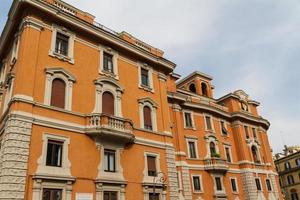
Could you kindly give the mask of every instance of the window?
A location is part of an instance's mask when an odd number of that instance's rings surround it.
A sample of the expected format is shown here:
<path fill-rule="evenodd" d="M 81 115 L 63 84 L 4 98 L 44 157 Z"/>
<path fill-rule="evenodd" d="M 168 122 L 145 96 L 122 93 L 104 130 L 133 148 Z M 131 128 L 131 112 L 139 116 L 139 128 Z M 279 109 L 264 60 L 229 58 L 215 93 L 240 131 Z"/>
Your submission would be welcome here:
<path fill-rule="evenodd" d="M 203 81 L 201 84 L 201 89 L 203 97 L 204 96 L 208 96 L 207 86 Z"/>
<path fill-rule="evenodd" d="M 210 151 L 211 157 L 217 157 L 216 147 L 214 142 L 210 142 L 209 148 L 210 146 Z"/>
<path fill-rule="evenodd" d="M 295 189 L 291 189 L 290 191 L 291 195 L 291 200 L 299 200 L 297 192 Z"/>
<path fill-rule="evenodd" d="M 188 144 L 189 148 L 188 146 L 189 150 L 189 158 L 197 158 L 196 150 L 195 145 L 195 141 L 188 141 Z"/>
<path fill-rule="evenodd" d="M 45 200 L 62 200 L 62 190 L 60 189 L 50 189 L 44 188 L 43 191 L 42 199 Z"/>
<path fill-rule="evenodd" d="M 225 122 L 223 121 L 221 121 L 221 131 L 223 135 L 227 135 L 227 130 L 225 126 Z"/>
<path fill-rule="evenodd" d="M 287 160 L 285 163 L 285 170 L 287 170 L 291 169 L 291 166 L 289 162 Z"/>
<path fill-rule="evenodd" d="M 272 191 L 272 187 L 271 184 L 270 179 L 266 179 L 266 183 L 267 189 L 268 191 Z"/>
<path fill-rule="evenodd" d="M 241 106 L 242 110 L 247 111 L 248 111 L 248 105 L 246 103 L 242 102 L 241 101 Z"/>
<path fill-rule="evenodd" d="M 157 193 L 149 193 L 149 200 L 159 200 L 160 198 L 159 199 L 159 194 Z"/>
<path fill-rule="evenodd" d="M 222 187 L 221 178 L 219 177 L 215 177 L 216 190 L 218 191 L 222 191 Z"/>
<path fill-rule="evenodd" d="M 192 176 L 193 183 L 193 187 L 194 191 L 201 191 L 202 190 L 201 186 L 200 177 L 198 176 Z"/>
<path fill-rule="evenodd" d="M 113 55 L 112 55 L 108 53 L 104 52 L 103 55 L 103 70 L 111 73 L 114 73 L 113 59 Z"/>
<path fill-rule="evenodd" d="M 289 185 L 294 184 L 294 180 L 293 175 L 288 175 L 287 177 L 287 181 Z"/>
<path fill-rule="evenodd" d="M 257 139 L 256 129 L 254 128 L 252 128 L 253 137 L 256 139 Z"/>
<path fill-rule="evenodd" d="M 230 149 L 229 147 L 225 147 L 226 158 L 227 162 L 231 162 L 231 158 Z"/>
<path fill-rule="evenodd" d="M 260 160 L 258 154 L 257 148 L 254 146 L 252 146 L 251 149 L 253 160 L 255 163 L 260 163 Z"/>
<path fill-rule="evenodd" d="M 143 110 L 144 124 L 144 128 L 150 130 L 154 129 L 153 128 L 152 125 L 151 112 L 151 108 L 148 106 L 144 106 Z"/>
<path fill-rule="evenodd" d="M 255 178 L 256 187 L 258 191 L 262 191 L 260 180 L 259 178 Z"/>
<path fill-rule="evenodd" d="M 69 36 L 65 35 L 61 33 L 57 32 L 56 37 L 55 49 L 55 53 L 62 54 L 60 55 L 68 56 L 69 39 Z"/>
<path fill-rule="evenodd" d="M 206 125 L 206 129 L 208 130 L 212 130 L 212 128 L 211 117 L 209 116 L 205 116 Z"/>
<path fill-rule="evenodd" d="M 232 178 L 230 179 L 232 192 L 237 192 L 237 188 L 236 179 L 234 178 Z"/>
<path fill-rule="evenodd" d="M 245 136 L 246 134 L 246 139 L 249 139 L 250 137 L 249 133 L 248 126 L 244 126 Z"/>
<path fill-rule="evenodd" d="M 56 141 L 52 140 L 48 140 L 47 149 L 46 165 L 49 166 L 61 167 L 62 165 L 62 154 L 63 142 Z"/>
<path fill-rule="evenodd" d="M 196 87 L 194 83 L 191 83 L 189 86 L 189 91 L 194 92 L 192 93 L 196 93 Z"/>
<path fill-rule="evenodd" d="M 145 86 L 150 87 L 149 82 L 149 70 L 145 69 L 146 68 L 141 68 L 141 82 L 142 86 Z"/>
<path fill-rule="evenodd" d="M 103 200 L 117 200 L 118 198 L 118 192 L 114 191 L 104 191 L 103 196 L 104 197 Z"/>
<path fill-rule="evenodd" d="M 157 157 L 148 155 L 147 158 L 148 174 L 148 176 L 155 176 L 157 175 L 156 164 L 156 158 Z"/>
<path fill-rule="evenodd" d="M 109 115 L 114 115 L 114 96 L 109 92 L 104 92 L 102 96 L 102 112 Z"/>
<path fill-rule="evenodd" d="M 193 127 L 192 116 L 191 118 L 191 113 L 185 112 L 184 112 L 185 126 L 187 128 L 192 128 Z"/>
<path fill-rule="evenodd" d="M 115 162 L 115 151 L 113 150 L 105 149 L 104 152 L 104 171 L 109 172 L 115 172 L 115 167 L 116 169 Z"/>
<path fill-rule="evenodd" d="M 50 105 L 53 106 L 60 108 L 65 108 L 65 97 L 66 85 L 64 81 L 61 79 L 57 78 L 52 81 L 51 99 L 51 101 Z"/>
<path fill-rule="evenodd" d="M 300 166 L 300 158 L 297 158 L 295 161 L 296 166 Z"/>

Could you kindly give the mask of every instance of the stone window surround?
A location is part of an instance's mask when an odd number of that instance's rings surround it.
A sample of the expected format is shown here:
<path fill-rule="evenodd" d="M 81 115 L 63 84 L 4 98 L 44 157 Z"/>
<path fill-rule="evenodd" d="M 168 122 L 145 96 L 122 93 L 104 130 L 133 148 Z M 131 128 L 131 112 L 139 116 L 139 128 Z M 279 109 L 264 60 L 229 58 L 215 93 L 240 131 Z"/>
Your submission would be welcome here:
<path fill-rule="evenodd" d="M 151 116 L 152 126 L 152 130 L 147 130 L 156 132 L 157 130 L 157 110 L 158 104 L 153 101 L 152 99 L 148 98 L 138 99 L 139 109 L 140 123 L 140 127 L 146 130 L 144 127 L 144 114 L 143 109 L 146 105 L 147 106 L 151 109 Z"/>
<path fill-rule="evenodd" d="M 224 152 L 226 159 L 226 160 L 228 163 L 227 159 L 226 148 L 229 148 L 229 152 L 231 161 L 230 163 L 233 163 L 233 159 L 232 154 L 231 145 L 227 144 L 224 144 Z"/>
<path fill-rule="evenodd" d="M 230 182 L 231 190 L 233 194 L 238 194 L 239 192 L 238 186 L 237 177 L 231 177 L 229 178 Z M 231 180 L 235 180 L 236 190 L 237 191 L 233 191 Z"/>
<path fill-rule="evenodd" d="M 70 143 L 70 138 L 65 136 L 49 133 L 43 133 L 42 138 L 42 148 L 41 155 L 37 161 L 38 166 L 36 172 L 37 175 L 43 175 L 45 174 L 57 177 L 72 177 L 71 174 L 71 163 L 68 157 L 68 153 L 69 149 L 68 147 Z M 47 149 L 48 140 L 52 140 L 56 141 L 63 142 L 62 158 L 62 162 L 61 167 L 49 166 L 46 165 Z"/>
<path fill-rule="evenodd" d="M 101 77 L 94 81 L 96 89 L 95 102 L 95 106 L 93 112 L 94 113 L 102 113 L 102 96 L 104 92 L 110 92 L 114 97 L 114 115 L 118 117 L 122 117 L 122 104 L 121 100 L 122 94 L 124 90 L 123 88 L 118 82 L 111 78 L 105 77 Z"/>
<path fill-rule="evenodd" d="M 58 58 L 58 59 L 69 62 L 69 63 L 74 64 L 74 49 L 75 33 L 73 33 L 67 29 L 63 27 L 59 26 L 55 24 L 52 24 L 52 33 L 51 44 L 49 52 L 49 56 Z M 60 54 L 55 52 L 56 43 L 56 39 L 57 35 L 58 32 L 69 37 L 68 46 L 68 55 L 66 56 Z"/>
<path fill-rule="evenodd" d="M 214 123 L 213 116 L 209 114 L 204 113 L 206 114 L 202 115 L 204 116 L 205 127 L 205 131 L 211 132 L 215 133 Z M 210 121 L 212 129 L 210 130 L 207 128 L 206 117 L 210 117 Z"/>
<path fill-rule="evenodd" d="M 204 193 L 204 190 L 202 182 L 202 175 L 196 174 L 191 174 L 191 178 L 193 189 L 193 193 Z M 195 190 L 194 185 L 194 181 L 193 177 L 199 177 L 200 185 L 201 190 Z"/>
<path fill-rule="evenodd" d="M 60 67 L 55 67 L 53 68 L 46 68 L 45 70 L 46 76 L 45 93 L 44 100 L 44 104 L 50 106 L 51 100 L 52 87 L 52 83 L 54 79 L 58 78 L 64 81 L 66 85 L 65 96 L 65 109 L 69 111 L 73 110 L 72 109 L 72 100 L 73 84 L 74 84 L 76 80 L 75 77 L 66 70 Z"/>
<path fill-rule="evenodd" d="M 226 194 L 226 193 L 223 180 L 224 179 L 223 175 L 212 174 L 211 176 L 212 176 L 214 184 L 214 193 L 217 194 Z M 215 178 L 218 177 L 220 178 L 222 190 L 220 191 L 217 190 L 216 182 Z"/>
<path fill-rule="evenodd" d="M 263 186 L 261 180 L 261 178 L 257 176 L 255 178 L 254 176 L 254 181 L 255 187 L 258 192 L 263 192 Z M 256 181 L 256 179 L 258 179 L 260 183 L 261 190 L 257 190 Z"/>
<path fill-rule="evenodd" d="M 138 76 L 139 80 L 138 87 L 147 91 L 154 93 L 153 76 L 153 71 L 152 67 L 151 67 L 145 63 L 138 63 Z M 148 87 L 143 85 L 142 83 L 141 70 L 142 68 L 148 71 L 149 85 Z"/>
<path fill-rule="evenodd" d="M 186 138 L 186 142 L 188 155 L 188 159 L 199 159 L 198 150 L 198 139 L 194 138 Z M 196 154 L 196 158 L 191 158 L 190 150 L 189 146 L 189 142 L 193 142 L 195 147 Z"/>
<path fill-rule="evenodd" d="M 155 162 L 156 166 L 156 172 L 161 172 L 160 161 L 160 155 L 159 153 L 149 152 L 144 152 L 144 168 L 143 173 L 144 177 L 143 178 L 143 182 L 146 183 L 153 184 L 153 181 L 154 177 L 152 176 L 148 176 L 148 169 L 147 156 L 152 156 L 156 158 Z M 159 177 L 154 178 L 158 180 L 161 178 Z"/>
<path fill-rule="evenodd" d="M 117 51 L 113 50 L 112 48 L 101 45 L 99 45 L 100 62 L 99 67 L 99 74 L 102 74 L 107 76 L 110 77 L 114 78 L 118 80 L 119 79 L 118 70 L 118 59 L 119 55 Z M 103 66 L 104 58 L 104 53 L 107 53 L 113 56 L 113 74 L 104 70 L 104 64 Z"/>
<path fill-rule="evenodd" d="M 220 154 L 218 143 L 219 143 L 216 137 L 213 134 L 209 134 L 211 135 L 205 136 L 206 144 L 207 153 L 206 158 L 211 158 L 210 145 L 210 144 L 212 141 L 215 145 L 217 155 L 218 154 Z"/>
<path fill-rule="evenodd" d="M 184 109 L 182 110 L 183 116 L 183 121 L 185 130 L 186 129 L 191 129 L 196 130 L 195 124 L 194 121 L 194 112 L 190 110 L 186 110 Z M 185 113 L 190 113 L 191 117 L 192 125 L 192 127 L 186 127 Z"/>

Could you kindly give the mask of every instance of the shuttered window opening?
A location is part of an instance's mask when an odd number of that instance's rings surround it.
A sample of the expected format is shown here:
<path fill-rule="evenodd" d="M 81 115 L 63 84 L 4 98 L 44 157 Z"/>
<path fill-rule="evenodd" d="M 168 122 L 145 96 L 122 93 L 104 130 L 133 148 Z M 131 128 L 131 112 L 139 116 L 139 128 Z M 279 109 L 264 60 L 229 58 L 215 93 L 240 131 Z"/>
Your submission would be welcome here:
<path fill-rule="evenodd" d="M 62 200 L 62 190 L 60 189 L 52 189 L 44 188 L 43 190 L 43 194 L 42 199 L 45 200 Z"/>
<path fill-rule="evenodd" d="M 156 176 L 156 157 L 154 156 L 147 156 L 147 160 L 148 172 L 148 176 Z"/>
<path fill-rule="evenodd" d="M 53 106 L 61 108 L 65 108 L 65 95 L 66 85 L 64 81 L 60 79 L 57 78 L 52 81 L 51 99 L 50 105 Z"/>
<path fill-rule="evenodd" d="M 114 96 L 109 92 L 104 92 L 102 96 L 102 112 L 106 114 L 113 115 L 114 115 Z"/>
<path fill-rule="evenodd" d="M 153 130 L 151 115 L 151 108 L 147 106 L 144 106 L 143 110 L 144 124 L 144 128 L 149 130 Z"/>

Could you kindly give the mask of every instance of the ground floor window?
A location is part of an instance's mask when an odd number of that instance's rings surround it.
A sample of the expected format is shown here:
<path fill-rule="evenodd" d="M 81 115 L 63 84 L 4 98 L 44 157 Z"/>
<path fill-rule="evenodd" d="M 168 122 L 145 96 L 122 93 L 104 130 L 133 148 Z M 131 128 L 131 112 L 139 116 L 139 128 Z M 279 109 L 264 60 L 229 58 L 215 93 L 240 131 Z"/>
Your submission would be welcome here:
<path fill-rule="evenodd" d="M 46 188 L 44 189 L 43 190 L 43 198 L 41 199 L 46 200 L 62 200 L 62 190 L 60 189 L 50 189 Z"/>
<path fill-rule="evenodd" d="M 118 193 L 115 191 L 104 191 L 104 200 L 118 200 Z"/>

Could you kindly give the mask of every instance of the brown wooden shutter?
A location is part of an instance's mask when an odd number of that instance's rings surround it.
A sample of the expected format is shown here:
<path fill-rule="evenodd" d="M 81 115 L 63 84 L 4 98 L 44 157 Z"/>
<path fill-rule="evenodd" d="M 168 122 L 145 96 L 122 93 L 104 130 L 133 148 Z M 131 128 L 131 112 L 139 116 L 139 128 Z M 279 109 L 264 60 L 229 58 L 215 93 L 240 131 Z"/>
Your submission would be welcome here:
<path fill-rule="evenodd" d="M 104 92 L 102 96 L 102 112 L 106 114 L 113 115 L 114 115 L 114 96 L 109 92 Z"/>
<path fill-rule="evenodd" d="M 144 106 L 143 110 L 144 120 L 144 126 L 147 127 L 151 127 L 152 130 L 152 125 L 151 114 L 151 110 L 148 106 Z"/>
<path fill-rule="evenodd" d="M 156 159 L 154 156 L 147 156 L 148 171 L 151 171 L 156 172 L 156 161 L 155 163 Z"/>
<path fill-rule="evenodd" d="M 66 85 L 64 81 L 60 79 L 54 79 L 52 83 L 51 100 L 50 106 L 55 106 L 61 108 L 65 108 L 65 91 Z"/>

